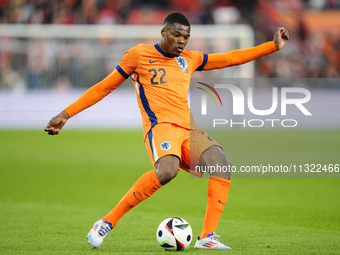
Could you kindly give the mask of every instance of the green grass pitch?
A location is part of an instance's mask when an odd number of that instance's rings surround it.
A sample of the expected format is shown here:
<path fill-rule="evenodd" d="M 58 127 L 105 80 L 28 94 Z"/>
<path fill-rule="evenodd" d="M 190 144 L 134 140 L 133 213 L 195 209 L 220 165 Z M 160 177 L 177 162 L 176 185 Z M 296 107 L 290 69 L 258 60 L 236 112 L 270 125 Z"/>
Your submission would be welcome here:
<path fill-rule="evenodd" d="M 144 145 L 141 131 L 105 130 L 71 130 L 66 127 L 59 136 L 51 137 L 42 131 L 0 130 L 0 254 L 165 254 L 156 241 L 156 230 L 160 222 L 167 217 L 175 216 L 184 217 L 191 225 L 195 236 L 200 234 L 205 211 L 207 179 L 190 178 L 184 170 L 169 184 L 165 186 L 148 199 L 125 215 L 105 240 L 99 249 L 94 250 L 87 243 L 86 235 L 95 221 L 106 215 L 140 176 L 152 168 Z M 234 178 L 232 182 L 227 205 L 222 215 L 216 232 L 221 236 L 220 240 L 234 249 L 231 251 L 214 251 L 194 250 L 194 241 L 183 254 L 340 254 L 340 178 Z M 283 130 L 246 131 L 234 130 L 222 132 L 217 140 L 223 144 L 227 156 L 234 165 L 248 165 L 264 163 L 280 164 L 300 163 L 340 163 L 340 130 Z"/>

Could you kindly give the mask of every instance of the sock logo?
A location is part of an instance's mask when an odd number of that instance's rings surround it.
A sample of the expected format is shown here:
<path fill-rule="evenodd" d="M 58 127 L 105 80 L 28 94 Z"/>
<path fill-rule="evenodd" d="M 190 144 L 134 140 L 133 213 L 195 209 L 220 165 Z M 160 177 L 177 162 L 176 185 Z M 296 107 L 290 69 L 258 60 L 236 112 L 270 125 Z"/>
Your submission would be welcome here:
<path fill-rule="evenodd" d="M 215 139 L 211 138 L 208 134 L 207 138 L 209 141 L 213 141 Z"/>
<path fill-rule="evenodd" d="M 133 194 L 138 201 L 143 201 L 139 199 L 138 199 L 134 191 Z"/>
<path fill-rule="evenodd" d="M 222 200 L 219 200 L 217 201 L 225 206 L 226 205 L 222 202 L 220 201 Z"/>

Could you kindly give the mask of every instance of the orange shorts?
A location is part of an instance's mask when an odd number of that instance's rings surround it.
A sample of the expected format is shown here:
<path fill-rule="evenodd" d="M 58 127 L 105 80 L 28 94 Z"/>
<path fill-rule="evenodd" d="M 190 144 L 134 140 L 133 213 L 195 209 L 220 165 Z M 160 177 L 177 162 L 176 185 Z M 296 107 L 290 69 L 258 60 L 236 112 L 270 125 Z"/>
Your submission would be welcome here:
<path fill-rule="evenodd" d="M 221 146 L 204 131 L 199 129 L 187 129 L 171 123 L 159 123 L 151 129 L 146 137 L 145 142 L 151 162 L 152 162 L 154 166 L 158 159 L 167 155 L 174 155 L 180 158 L 180 168 L 181 168 L 189 172 L 198 164 L 201 154 L 207 149 L 214 145 Z"/>

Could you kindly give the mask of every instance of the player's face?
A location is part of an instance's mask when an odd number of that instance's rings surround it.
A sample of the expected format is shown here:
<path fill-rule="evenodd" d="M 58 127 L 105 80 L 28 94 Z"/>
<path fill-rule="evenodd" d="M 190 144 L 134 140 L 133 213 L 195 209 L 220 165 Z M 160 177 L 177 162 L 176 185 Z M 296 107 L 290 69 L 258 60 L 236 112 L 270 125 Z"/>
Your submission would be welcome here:
<path fill-rule="evenodd" d="M 190 27 L 176 23 L 175 24 L 162 29 L 162 33 L 161 45 L 160 45 L 165 52 L 172 56 L 178 57 L 183 51 L 188 42 L 188 40 L 190 36 Z"/>

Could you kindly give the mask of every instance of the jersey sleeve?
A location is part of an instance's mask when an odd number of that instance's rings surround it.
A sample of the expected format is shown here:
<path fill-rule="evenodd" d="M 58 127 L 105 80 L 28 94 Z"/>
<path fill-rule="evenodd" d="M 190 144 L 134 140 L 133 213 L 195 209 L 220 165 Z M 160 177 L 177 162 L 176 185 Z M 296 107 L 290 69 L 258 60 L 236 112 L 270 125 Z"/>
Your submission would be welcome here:
<path fill-rule="evenodd" d="M 125 81 L 125 78 L 119 73 L 117 69 L 113 69 L 115 70 L 103 80 L 90 88 L 81 96 L 73 103 L 65 109 L 65 110 L 71 118 L 78 113 L 100 101 L 106 96 L 114 90 L 122 83 Z"/>
<path fill-rule="evenodd" d="M 194 62 L 194 70 L 197 71 L 202 71 L 206 63 L 208 58 L 208 54 L 205 54 L 201 52 L 195 51 L 190 51 L 191 56 Z"/>
<path fill-rule="evenodd" d="M 134 72 L 138 65 L 140 53 L 138 46 L 135 46 L 127 51 L 119 63 L 116 68 L 119 73 L 126 79 L 128 78 L 130 74 Z"/>
<path fill-rule="evenodd" d="M 208 54 L 208 58 L 203 70 L 221 69 L 222 68 L 243 64 L 261 57 L 276 51 L 275 43 L 271 41 L 252 48 L 243 49 L 230 51 L 225 53 L 220 53 Z"/>
<path fill-rule="evenodd" d="M 129 76 L 136 68 L 138 64 L 139 54 L 138 46 L 137 46 L 130 49 L 126 52 L 121 60 L 112 73 L 103 80 L 90 88 L 77 100 L 72 104 L 65 109 L 65 110 L 71 118 L 78 113 L 100 101 L 106 96 L 114 90 L 129 77 Z"/>

